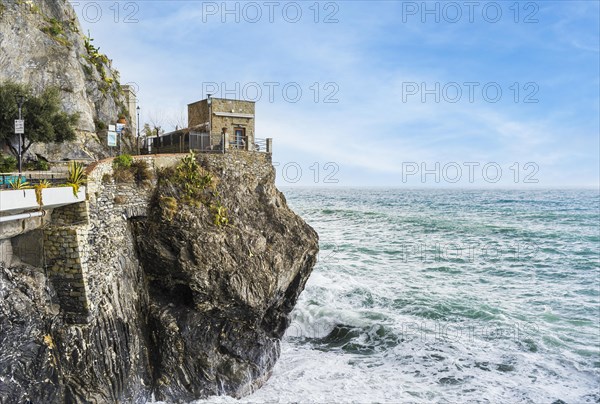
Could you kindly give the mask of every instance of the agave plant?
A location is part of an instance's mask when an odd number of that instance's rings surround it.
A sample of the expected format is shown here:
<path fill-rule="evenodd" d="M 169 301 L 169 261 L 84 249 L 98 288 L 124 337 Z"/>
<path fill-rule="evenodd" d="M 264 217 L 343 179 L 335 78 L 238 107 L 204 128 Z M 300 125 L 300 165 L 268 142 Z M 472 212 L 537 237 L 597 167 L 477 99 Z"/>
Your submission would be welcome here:
<path fill-rule="evenodd" d="M 12 189 L 19 190 L 25 189 L 29 188 L 29 182 L 26 181 L 24 177 L 19 176 L 15 179 L 9 181 L 9 185 Z"/>
<path fill-rule="evenodd" d="M 67 185 L 72 187 L 76 198 L 80 187 L 80 186 L 85 185 L 87 181 L 87 178 L 85 172 L 85 167 L 82 163 L 74 162 L 70 162 L 68 170 Z"/>

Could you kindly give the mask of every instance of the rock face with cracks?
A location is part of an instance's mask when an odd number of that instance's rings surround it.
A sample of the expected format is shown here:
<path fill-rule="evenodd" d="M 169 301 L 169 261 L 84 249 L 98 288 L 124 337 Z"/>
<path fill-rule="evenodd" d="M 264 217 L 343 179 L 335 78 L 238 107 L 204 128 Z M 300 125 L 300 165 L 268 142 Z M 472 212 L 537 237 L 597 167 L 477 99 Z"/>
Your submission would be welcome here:
<path fill-rule="evenodd" d="M 199 162 L 218 184 L 212 193 L 227 210 L 229 225 L 215 226 L 212 206 L 199 203 L 188 203 L 173 197 L 176 208 L 167 215 L 158 200 L 173 195 L 173 190 L 154 180 L 143 183 L 117 183 L 109 178 L 112 172 L 110 161 L 101 163 L 91 171 L 88 187 L 87 221 L 69 225 L 58 220 L 69 216 L 55 211 L 46 226 L 79 226 L 78 235 L 82 245 L 81 259 L 88 302 L 85 320 L 75 323 L 65 316 L 53 279 L 43 269 L 19 262 L 18 257 L 2 265 L 0 275 L 0 402 L 144 402 L 151 397 L 171 402 L 185 402 L 212 395 L 244 396 L 258 388 L 267 380 L 280 352 L 279 345 L 288 323 L 288 317 L 314 266 L 318 249 L 318 238 L 314 230 L 288 208 L 284 196 L 274 187 L 274 172 L 269 155 L 248 152 L 200 156 Z M 177 164 L 181 156 L 146 158 L 154 175 L 164 167 Z"/>

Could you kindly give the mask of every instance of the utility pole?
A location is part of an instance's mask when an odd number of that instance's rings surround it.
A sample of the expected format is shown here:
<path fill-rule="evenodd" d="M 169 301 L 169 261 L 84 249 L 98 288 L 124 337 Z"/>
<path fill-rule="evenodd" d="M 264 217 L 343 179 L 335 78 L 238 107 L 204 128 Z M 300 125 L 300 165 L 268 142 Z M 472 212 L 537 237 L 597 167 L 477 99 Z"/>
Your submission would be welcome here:
<path fill-rule="evenodd" d="M 24 131 L 24 122 L 22 118 L 22 106 L 24 103 L 25 97 L 20 94 L 16 96 L 16 100 L 18 105 L 19 117 L 18 122 L 15 122 L 15 134 L 19 134 L 18 151 L 18 166 L 19 174 L 23 173 L 22 172 L 22 147 Z"/>
<path fill-rule="evenodd" d="M 140 106 L 138 105 L 136 109 L 137 111 L 137 143 L 137 154 L 140 155 L 140 147 L 139 143 L 140 137 Z"/>
<path fill-rule="evenodd" d="M 208 125 L 209 123 L 208 134 L 208 145 L 212 147 L 212 101 L 211 94 L 207 94 L 207 102 L 208 108 L 209 120 Z"/>

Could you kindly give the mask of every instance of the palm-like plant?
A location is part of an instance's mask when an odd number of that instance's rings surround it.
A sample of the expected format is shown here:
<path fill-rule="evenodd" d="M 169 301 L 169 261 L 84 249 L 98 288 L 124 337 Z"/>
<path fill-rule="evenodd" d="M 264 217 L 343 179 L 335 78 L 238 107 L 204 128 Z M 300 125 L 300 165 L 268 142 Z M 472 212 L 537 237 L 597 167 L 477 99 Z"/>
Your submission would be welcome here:
<path fill-rule="evenodd" d="M 12 189 L 19 190 L 25 189 L 29 188 L 29 182 L 26 181 L 24 177 L 20 176 L 13 180 L 9 180 L 9 185 Z"/>
<path fill-rule="evenodd" d="M 67 181 L 67 185 L 72 187 L 76 198 L 80 187 L 80 186 L 85 185 L 87 181 L 87 177 L 85 173 L 85 166 L 81 163 L 76 162 L 72 161 L 69 165 Z"/>

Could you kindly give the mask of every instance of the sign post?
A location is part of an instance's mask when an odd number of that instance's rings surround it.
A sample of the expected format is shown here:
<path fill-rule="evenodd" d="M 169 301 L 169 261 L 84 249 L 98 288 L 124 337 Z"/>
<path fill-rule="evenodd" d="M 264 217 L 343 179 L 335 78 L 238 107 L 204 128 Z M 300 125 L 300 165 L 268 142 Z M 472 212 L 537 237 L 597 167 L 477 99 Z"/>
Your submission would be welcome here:
<path fill-rule="evenodd" d="M 117 123 L 116 126 L 116 131 L 118 135 L 119 145 L 119 153 L 122 153 L 122 133 L 125 127 L 125 124 L 119 123 Z"/>
<path fill-rule="evenodd" d="M 24 121 L 21 117 L 21 105 L 19 105 L 19 119 L 15 120 L 15 134 L 19 135 L 18 154 L 18 165 L 19 175 L 21 174 L 22 170 L 22 138 L 24 134 Z"/>
<path fill-rule="evenodd" d="M 109 127 L 107 135 L 107 145 L 112 148 L 113 147 L 117 146 L 117 136 L 116 129 L 114 125 L 109 125 Z M 112 156 L 112 151 L 111 154 Z"/>
<path fill-rule="evenodd" d="M 14 123 L 15 125 L 15 134 L 22 135 L 24 134 L 24 120 L 20 119 L 16 119 Z"/>

